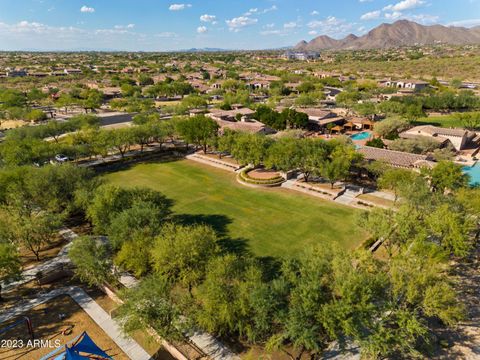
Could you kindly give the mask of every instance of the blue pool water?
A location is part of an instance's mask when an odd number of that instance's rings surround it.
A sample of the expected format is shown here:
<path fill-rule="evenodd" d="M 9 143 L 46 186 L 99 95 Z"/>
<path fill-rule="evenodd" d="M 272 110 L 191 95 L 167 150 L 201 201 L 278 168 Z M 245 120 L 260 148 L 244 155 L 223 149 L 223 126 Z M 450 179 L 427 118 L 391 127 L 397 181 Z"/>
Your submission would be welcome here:
<path fill-rule="evenodd" d="M 480 162 L 476 162 L 473 166 L 467 166 L 463 167 L 463 171 L 470 176 L 470 185 L 474 186 L 475 185 L 480 185 Z"/>
<path fill-rule="evenodd" d="M 357 141 L 362 140 L 366 140 L 370 138 L 371 137 L 371 133 L 369 132 L 362 132 L 350 136 L 352 140 L 356 140 Z"/>

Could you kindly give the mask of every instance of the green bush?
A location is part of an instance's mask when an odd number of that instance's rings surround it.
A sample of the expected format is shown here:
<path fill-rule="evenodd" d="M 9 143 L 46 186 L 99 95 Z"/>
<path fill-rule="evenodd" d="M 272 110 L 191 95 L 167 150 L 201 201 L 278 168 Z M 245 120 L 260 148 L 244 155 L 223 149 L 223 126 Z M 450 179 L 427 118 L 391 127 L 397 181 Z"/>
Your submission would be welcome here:
<path fill-rule="evenodd" d="M 245 182 L 250 184 L 261 185 L 276 185 L 282 183 L 284 180 L 282 176 L 277 176 L 273 178 L 269 179 L 255 179 L 249 176 L 248 172 L 252 170 L 252 168 L 248 168 L 244 170 L 239 174 L 241 180 Z"/>

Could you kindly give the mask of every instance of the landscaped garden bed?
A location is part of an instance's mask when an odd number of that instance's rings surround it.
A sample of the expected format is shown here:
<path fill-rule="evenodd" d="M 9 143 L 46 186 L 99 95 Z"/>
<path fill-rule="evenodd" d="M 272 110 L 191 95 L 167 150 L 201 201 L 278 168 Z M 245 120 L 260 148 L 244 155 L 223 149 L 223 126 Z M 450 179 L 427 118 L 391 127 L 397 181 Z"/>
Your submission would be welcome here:
<path fill-rule="evenodd" d="M 261 186 L 270 187 L 280 186 L 285 180 L 279 172 L 268 170 L 261 168 L 254 169 L 248 168 L 239 173 L 239 181 L 249 184 Z"/>

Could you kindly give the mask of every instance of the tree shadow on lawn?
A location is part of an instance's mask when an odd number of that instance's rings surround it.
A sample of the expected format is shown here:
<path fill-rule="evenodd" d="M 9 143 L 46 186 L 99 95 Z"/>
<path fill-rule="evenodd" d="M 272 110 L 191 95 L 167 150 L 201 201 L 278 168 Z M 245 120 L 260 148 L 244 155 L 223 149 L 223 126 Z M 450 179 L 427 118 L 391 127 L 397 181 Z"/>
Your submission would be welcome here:
<path fill-rule="evenodd" d="M 232 219 L 224 215 L 186 214 L 177 214 L 172 217 L 173 222 L 184 225 L 198 225 L 203 224 L 211 226 L 215 231 L 219 239 L 218 243 L 223 251 L 226 253 L 233 253 L 242 256 L 254 256 L 249 249 L 248 240 L 243 238 L 233 238 L 229 236 L 227 226 L 232 223 Z"/>
<path fill-rule="evenodd" d="M 264 257 L 259 257 L 257 258 L 262 269 L 266 281 L 270 281 L 276 278 L 277 278 L 280 273 L 282 263 L 282 259 L 280 258 L 275 257 L 271 256 L 262 256 Z"/>
<path fill-rule="evenodd" d="M 120 160 L 116 162 L 112 163 L 107 163 L 98 165 L 93 167 L 96 174 L 107 174 L 114 173 L 120 171 L 124 171 L 129 170 L 138 165 L 145 164 L 158 164 L 174 162 L 182 161 L 186 158 L 182 156 L 175 156 L 170 153 L 163 153 L 158 155 L 158 157 L 148 158 L 141 158 L 129 160 Z"/>

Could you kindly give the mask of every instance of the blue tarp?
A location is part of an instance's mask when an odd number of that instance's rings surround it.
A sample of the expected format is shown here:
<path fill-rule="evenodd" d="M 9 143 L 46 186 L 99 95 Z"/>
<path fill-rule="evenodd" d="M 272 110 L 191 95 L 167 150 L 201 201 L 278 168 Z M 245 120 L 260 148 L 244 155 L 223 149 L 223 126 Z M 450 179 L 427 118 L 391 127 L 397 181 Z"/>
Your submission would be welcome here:
<path fill-rule="evenodd" d="M 62 349 L 58 349 L 53 352 L 42 358 L 42 360 L 86 360 L 91 359 L 92 356 L 99 357 L 106 360 L 114 360 L 109 356 L 102 350 L 96 345 L 86 332 L 85 332 L 71 342 L 69 342 L 73 345 L 66 344 Z M 56 353 L 60 353 L 59 354 L 55 356 Z"/>

